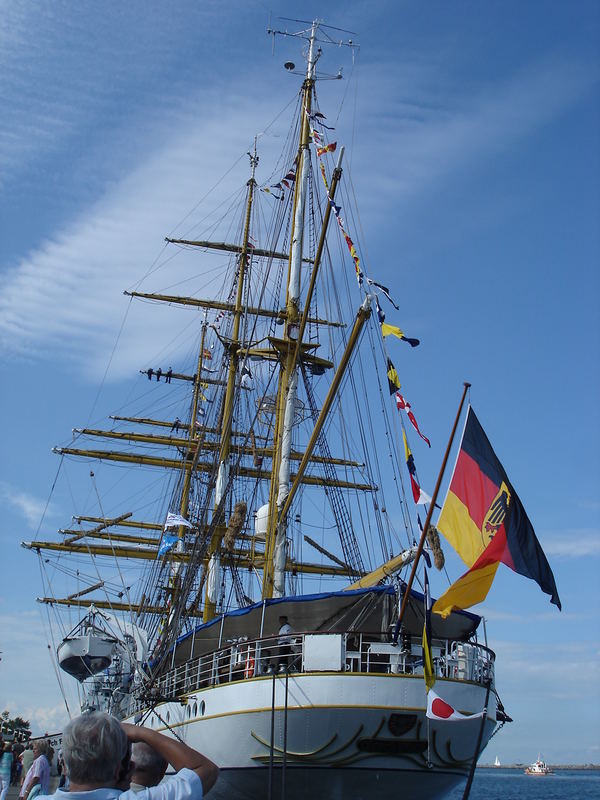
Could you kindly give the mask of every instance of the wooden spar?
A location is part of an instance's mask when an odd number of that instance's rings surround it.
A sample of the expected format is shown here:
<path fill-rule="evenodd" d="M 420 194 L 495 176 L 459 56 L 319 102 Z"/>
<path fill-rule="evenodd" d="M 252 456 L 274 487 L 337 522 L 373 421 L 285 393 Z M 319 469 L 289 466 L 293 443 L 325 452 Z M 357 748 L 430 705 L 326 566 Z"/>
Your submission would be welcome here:
<path fill-rule="evenodd" d="M 112 415 L 108 418 L 118 421 L 121 421 L 137 423 L 161 427 L 167 427 L 172 428 L 173 424 L 172 422 L 157 420 L 151 418 L 127 417 Z M 201 430 L 207 434 L 214 434 L 219 433 L 220 429 L 215 427 L 201 426 Z M 232 431 L 233 436 L 246 438 L 247 433 L 243 431 Z M 180 422 L 179 427 L 182 430 L 189 430 L 191 426 L 186 423 Z M 268 441 L 268 437 L 256 434 L 254 438 Z M 204 377 L 202 383 L 207 382 Z"/>
<path fill-rule="evenodd" d="M 180 373 L 172 372 L 170 376 L 171 380 L 175 379 L 190 382 L 194 382 L 198 376 L 192 375 L 188 375 L 184 373 Z M 225 385 L 224 381 L 219 380 L 205 376 L 202 377 L 201 386 L 206 388 L 210 385 Z M 148 370 L 140 370 L 140 374 L 148 374 Z M 120 419 L 117 417 L 111 416 L 110 419 Z"/>
<path fill-rule="evenodd" d="M 89 531 L 79 532 L 69 540 L 65 540 L 64 543 L 71 543 L 91 534 L 100 532 L 111 526 L 132 517 L 132 512 L 128 512 L 114 519 L 106 519 L 95 528 Z"/>
<path fill-rule="evenodd" d="M 117 527 L 128 527 L 159 531 L 163 530 L 163 524 L 131 520 L 127 520 L 125 521 L 113 522 L 113 525 Z M 99 523 L 103 521 L 101 517 L 87 516 L 78 516 L 72 518 L 76 522 L 92 522 Z M 58 531 L 65 534 L 76 533 L 76 531 L 62 529 Z"/>
<path fill-rule="evenodd" d="M 371 572 L 365 575 L 357 581 L 349 586 L 345 587 L 344 591 L 348 591 L 375 586 L 387 577 L 393 574 L 409 563 L 416 555 L 416 547 L 405 551 L 392 558 Z"/>
<path fill-rule="evenodd" d="M 159 445 L 178 447 L 185 447 L 189 445 L 189 439 L 172 436 L 159 436 L 152 434 L 139 434 L 131 432 L 105 431 L 96 429 L 74 428 L 74 432 L 82 435 L 126 441 L 140 442 Z M 255 447 L 236 444 L 230 446 L 230 452 L 250 456 L 256 455 L 269 458 L 273 455 L 273 447 Z M 330 463 L 334 465 L 357 468 L 364 467 L 364 464 L 351 460 L 339 458 L 327 458 L 319 456 L 312 456 L 310 460 L 316 463 Z M 202 449 L 212 451 L 219 449 L 219 444 L 215 442 L 202 442 Z M 290 455 L 291 460 L 300 461 L 304 454 L 298 451 L 292 451 Z M 186 425 L 179 425 L 186 429 L 193 427 Z M 109 524 L 115 524 L 114 520 Z"/>
<path fill-rule="evenodd" d="M 215 300 L 207 300 L 176 295 L 172 296 L 153 293 L 146 293 L 125 291 L 124 294 L 131 297 L 144 299 L 148 299 L 175 304 L 232 312 L 236 309 L 234 304 Z M 284 310 L 275 310 L 243 306 L 243 310 L 245 314 L 253 316 L 260 316 L 277 319 L 283 319 L 285 312 Z M 318 318 L 309 318 L 308 323 L 333 327 L 345 327 L 345 324 L 340 322 L 334 322 Z"/>
<path fill-rule="evenodd" d="M 421 535 L 407 586 L 405 590 L 396 628 L 399 630 L 401 625 L 418 565 L 433 512 L 435 508 L 438 493 L 443 477 L 463 406 L 467 392 L 472 384 L 465 382 L 462 396 L 441 467 L 431 500 L 430 506 Z"/>
<path fill-rule="evenodd" d="M 164 606 L 149 606 L 138 604 L 132 604 L 115 601 L 109 601 L 91 598 L 86 600 L 74 598 L 38 597 L 37 602 L 48 605 L 88 608 L 92 606 L 101 610 L 133 612 L 139 616 L 142 612 L 159 616 L 164 615 Z M 201 611 L 186 611 L 186 616 L 197 617 L 201 616 Z"/>
<path fill-rule="evenodd" d="M 351 567 L 336 556 L 320 545 L 310 537 L 304 534 L 304 540 L 317 550 L 323 554 L 335 563 L 336 563 L 348 572 L 351 572 Z"/>
<path fill-rule="evenodd" d="M 34 541 L 20 543 L 24 548 L 32 551 L 64 552 L 113 558 L 137 560 L 142 561 L 157 561 L 158 547 L 119 547 L 109 544 L 91 544 L 79 543 L 68 546 L 54 542 Z M 236 567 L 262 569 L 264 565 L 264 553 L 256 551 L 235 548 L 230 552 L 224 552 L 222 556 L 222 563 L 227 566 L 235 563 Z M 342 577 L 347 576 L 347 570 L 336 566 L 305 562 L 298 562 L 287 558 L 286 565 L 286 570 L 311 575 L 325 575 Z M 187 563 L 191 560 L 187 553 L 171 550 L 168 555 L 169 560 L 180 563 Z M 204 563 L 208 562 L 205 556 Z"/>
<path fill-rule="evenodd" d="M 69 455 L 100 460 L 108 460 L 123 463 L 132 463 L 140 465 L 157 467 L 165 469 L 182 470 L 182 462 L 178 460 L 152 456 L 145 456 L 134 453 L 126 453 L 114 451 L 88 450 L 73 448 L 54 448 L 53 452 L 63 455 Z M 312 485 L 329 486 L 366 491 L 371 491 L 375 488 L 370 484 L 358 483 L 342 480 L 332 480 L 318 476 L 308 475 L 302 477 L 302 483 Z M 237 474 L 242 477 L 268 479 L 272 476 L 268 471 L 250 467 L 238 467 Z M 183 468 L 187 470 L 208 473 L 213 471 L 213 464 L 209 462 L 201 462 L 183 461 Z M 296 475 L 292 474 L 290 479 L 295 479 Z"/>
<path fill-rule="evenodd" d="M 229 252 L 241 254 L 243 245 L 232 244 L 223 242 L 215 242 L 194 240 L 176 239 L 165 237 L 166 243 L 180 244 L 190 246 Z M 254 247 L 251 253 L 256 256 L 269 258 L 287 261 L 289 258 L 289 254 L 275 251 L 272 251 Z"/>
<path fill-rule="evenodd" d="M 69 595 L 66 599 L 67 601 L 71 601 L 77 598 L 79 598 L 88 593 L 104 586 L 104 581 L 100 581 L 88 587 L 73 594 Z"/>

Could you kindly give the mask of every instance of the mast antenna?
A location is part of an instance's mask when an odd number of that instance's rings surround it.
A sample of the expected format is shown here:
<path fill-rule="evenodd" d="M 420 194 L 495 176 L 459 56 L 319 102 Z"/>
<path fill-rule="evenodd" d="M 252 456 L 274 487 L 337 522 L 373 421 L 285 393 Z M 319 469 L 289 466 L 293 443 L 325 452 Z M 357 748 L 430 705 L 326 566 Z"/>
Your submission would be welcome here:
<path fill-rule="evenodd" d="M 322 20 L 316 19 L 312 23 L 305 20 L 281 17 L 279 19 L 310 27 L 295 31 L 281 30 L 272 28 L 270 22 L 266 32 L 273 37 L 272 55 L 274 52 L 275 35 L 279 35 L 304 39 L 322 44 L 351 47 L 354 61 L 354 52 L 360 47 L 353 39 L 336 39 L 328 33 L 329 30 L 349 34 L 356 36 L 354 32 L 324 24 Z M 315 79 L 337 80 L 342 78 L 342 72 L 341 67 L 335 75 L 322 74 L 318 76 L 315 74 Z M 305 74 L 296 70 L 293 62 L 289 61 L 284 64 L 285 69 L 293 74 Z M 317 59 L 323 49 L 319 46 L 317 52 Z M 316 32 L 322 33 L 319 37 Z"/>

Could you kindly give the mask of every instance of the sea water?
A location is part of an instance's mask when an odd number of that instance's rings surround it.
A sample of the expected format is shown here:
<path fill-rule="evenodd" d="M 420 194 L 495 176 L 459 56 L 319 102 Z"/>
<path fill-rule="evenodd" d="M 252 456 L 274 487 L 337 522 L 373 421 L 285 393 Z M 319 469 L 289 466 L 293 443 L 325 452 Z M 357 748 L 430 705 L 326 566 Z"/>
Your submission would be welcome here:
<path fill-rule="evenodd" d="M 600 796 L 600 770 L 559 770 L 551 775 L 543 776 L 529 776 L 519 769 L 477 769 L 468 800 L 598 800 Z M 463 800 L 464 784 L 448 795 L 448 800 Z"/>

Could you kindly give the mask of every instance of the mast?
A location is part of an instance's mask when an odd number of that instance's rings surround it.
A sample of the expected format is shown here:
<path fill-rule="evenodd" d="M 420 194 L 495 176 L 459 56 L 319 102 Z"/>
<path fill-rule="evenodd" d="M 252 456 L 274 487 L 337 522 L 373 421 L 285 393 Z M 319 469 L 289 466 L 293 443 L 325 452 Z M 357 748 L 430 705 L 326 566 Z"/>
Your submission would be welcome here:
<path fill-rule="evenodd" d="M 250 156 L 251 176 L 248 182 L 248 190 L 243 237 L 239 260 L 236 298 L 233 313 L 233 327 L 229 350 L 229 361 L 227 383 L 223 408 L 222 431 L 220 441 L 219 462 L 214 501 L 214 509 L 216 513 L 228 485 L 230 472 L 229 457 L 231 451 L 234 402 L 236 394 L 236 381 L 238 373 L 241 322 L 244 312 L 243 300 L 245 279 L 249 256 L 249 242 L 251 213 L 256 184 L 255 175 L 258 160 L 255 137 L 254 150 Z M 218 552 L 223 537 L 217 526 L 209 544 L 208 553 L 208 571 L 214 573 L 213 577 L 217 577 L 220 569 Z M 206 622 L 215 616 L 217 598 L 212 584 L 216 585 L 219 581 L 211 581 L 207 574 L 203 618 Z"/>
<path fill-rule="evenodd" d="M 274 446 L 279 456 L 273 460 L 272 471 L 273 477 L 269 501 L 269 519 L 266 543 L 266 568 L 263 578 L 263 597 L 281 596 L 285 592 L 284 577 L 287 543 L 287 529 L 285 517 L 278 521 L 290 489 L 290 455 L 292 447 L 292 435 L 297 396 L 298 374 L 295 347 L 298 336 L 300 286 L 305 210 L 310 166 L 310 122 L 309 118 L 316 65 L 320 52 L 315 53 L 315 44 L 318 22 L 313 22 L 310 34 L 306 76 L 303 88 L 301 113 L 302 117 L 298 157 L 296 189 L 295 193 L 292 235 L 288 275 L 284 337 L 287 347 L 279 382 Z"/>
<path fill-rule="evenodd" d="M 198 406 L 203 395 L 200 390 L 206 331 L 206 313 L 202 327 L 201 340 L 194 386 L 188 443 L 188 455 L 193 457 L 193 463 L 197 463 L 200 452 L 200 445 L 203 434 L 196 426 L 198 414 Z M 183 518 L 187 519 L 189 508 L 190 491 L 193 469 L 183 469 L 183 484 L 179 507 L 179 513 Z M 185 549 L 185 537 L 186 529 L 185 525 L 179 525 L 177 532 L 177 541 L 175 550 L 179 554 L 183 554 Z M 174 607 L 179 585 L 178 577 L 179 563 L 173 563 L 172 568 L 173 589 L 172 598 Z"/>

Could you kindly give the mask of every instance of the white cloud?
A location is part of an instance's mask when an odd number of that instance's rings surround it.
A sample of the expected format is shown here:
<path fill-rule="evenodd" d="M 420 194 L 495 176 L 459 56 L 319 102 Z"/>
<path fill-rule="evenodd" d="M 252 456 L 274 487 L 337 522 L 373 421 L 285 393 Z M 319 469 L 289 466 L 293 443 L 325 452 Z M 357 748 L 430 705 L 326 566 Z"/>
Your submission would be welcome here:
<path fill-rule="evenodd" d="M 198 106 L 219 108 L 219 114 L 193 121 L 185 109 L 169 116 L 169 134 L 155 122 L 147 128 L 148 142 L 155 141 L 155 149 L 130 171 L 98 200 L 4 275 L 0 305 L 0 338 L 5 353 L 22 358 L 42 358 L 49 353 L 83 366 L 89 375 L 102 372 L 127 305 L 120 292 L 135 281 L 162 248 L 162 234 L 196 204 L 200 186 L 212 186 L 226 170 L 231 154 L 244 154 L 252 131 L 260 129 L 273 110 L 264 113 L 256 101 L 243 100 L 220 87 L 220 94 L 204 95 Z M 375 145 L 382 154 L 381 163 L 387 163 L 385 153 L 402 152 L 402 183 L 381 181 L 379 195 L 386 200 L 431 191 L 433 185 L 467 161 L 474 162 L 504 148 L 563 111 L 586 84 L 579 69 L 563 65 L 540 65 L 525 76 L 495 88 L 491 98 L 472 99 L 440 111 L 427 111 L 418 123 L 399 126 L 396 112 L 376 125 Z M 172 315 L 153 309 L 151 325 L 147 306 L 133 310 L 111 371 L 114 379 L 134 369 L 172 338 Z M 173 284 L 190 278 L 200 264 L 184 256 L 176 258 L 162 274 Z M 240 165 L 219 190 L 244 184 L 244 169 Z M 143 330 L 144 351 L 131 342 Z M 190 318 L 178 312 L 179 326 L 187 324 Z M 205 150 L 198 145 L 199 141 L 208 143 Z M 238 120 L 244 119 L 243 132 Z"/>
<path fill-rule="evenodd" d="M 39 612 L 0 613 L 0 630 L 2 634 L 2 680 L 0 684 L 0 709 L 7 709 L 14 715 L 18 715 L 29 721 L 35 735 L 60 731 L 68 718 L 65 703 L 56 700 L 60 697 L 52 653 L 54 645 L 46 624 L 42 624 Z M 72 714 L 79 713 L 78 701 L 72 686 L 66 686 L 68 704 Z M 35 675 L 35 680 L 23 680 L 28 675 Z M 46 642 L 47 654 L 42 653 Z"/>
<path fill-rule="evenodd" d="M 85 365 L 89 374 L 97 375 L 104 366 L 128 303 L 122 295 L 123 289 L 133 284 L 163 248 L 163 237 L 198 201 L 198 175 L 209 187 L 225 172 L 232 153 L 245 154 L 249 144 L 248 137 L 229 120 L 191 122 L 183 116 L 170 121 L 177 133 L 96 202 L 94 206 L 86 209 L 55 237 L 24 258 L 3 276 L 0 304 L 0 336 L 5 354 L 34 359 L 50 354 Z M 119 354 L 113 365 L 113 378 L 129 371 L 173 338 L 172 315 L 138 303 L 129 321 L 122 344 L 129 355 L 123 363 Z M 187 279 L 198 270 L 198 264 L 183 252 L 153 279 L 172 285 Z M 220 154 L 204 155 L 197 142 L 220 140 Z M 236 186 L 244 186 L 247 166 L 241 163 L 235 174 Z M 145 350 L 133 347 L 128 337 L 143 332 Z M 190 317 L 179 310 L 180 325 L 188 325 Z M 246 119 L 257 104 L 248 104 Z"/>
<path fill-rule="evenodd" d="M 387 159 L 381 159 L 387 168 L 386 175 L 381 177 L 379 196 L 387 199 L 388 193 L 394 190 L 397 201 L 404 203 L 418 196 L 428 196 L 434 187 L 458 169 L 477 165 L 483 160 L 504 151 L 565 112 L 590 89 L 597 77 L 589 65 L 560 60 L 549 60 L 528 65 L 520 74 L 500 82 L 473 87 L 471 95 L 457 95 L 455 86 L 443 85 L 443 90 L 432 91 L 431 85 L 440 87 L 443 80 L 438 74 L 432 81 L 431 69 L 409 71 L 410 84 L 395 71 L 380 80 L 381 90 L 370 95 L 369 117 L 378 114 L 371 141 L 372 146 L 377 152 L 396 153 L 391 170 Z M 414 98 L 415 113 L 407 113 L 406 97 Z M 382 93 L 385 98 L 386 115 L 381 115 Z"/>
<path fill-rule="evenodd" d="M 499 688 L 501 692 L 526 691 L 538 697 L 557 698 L 569 698 L 583 705 L 594 702 L 593 697 L 600 701 L 599 689 L 600 669 L 597 650 L 587 642 L 568 641 L 547 643 L 543 642 L 529 642 L 523 643 L 503 641 L 494 643 L 494 648 L 498 655 L 497 665 L 501 678 Z M 573 675 L 585 675 L 590 692 L 588 697 L 582 697 L 579 682 L 573 680 Z"/>
<path fill-rule="evenodd" d="M 20 489 L 9 484 L 4 481 L 0 481 L 0 500 L 7 505 L 13 507 L 20 514 L 25 517 L 30 527 L 36 527 L 39 523 L 47 503 L 32 496 Z"/>
<path fill-rule="evenodd" d="M 556 556 L 566 558 L 572 558 L 596 556 L 600 555 L 600 530 L 589 528 L 582 529 L 567 529 L 558 533 L 553 533 L 545 535 L 543 541 L 544 552 L 549 556 Z"/>

